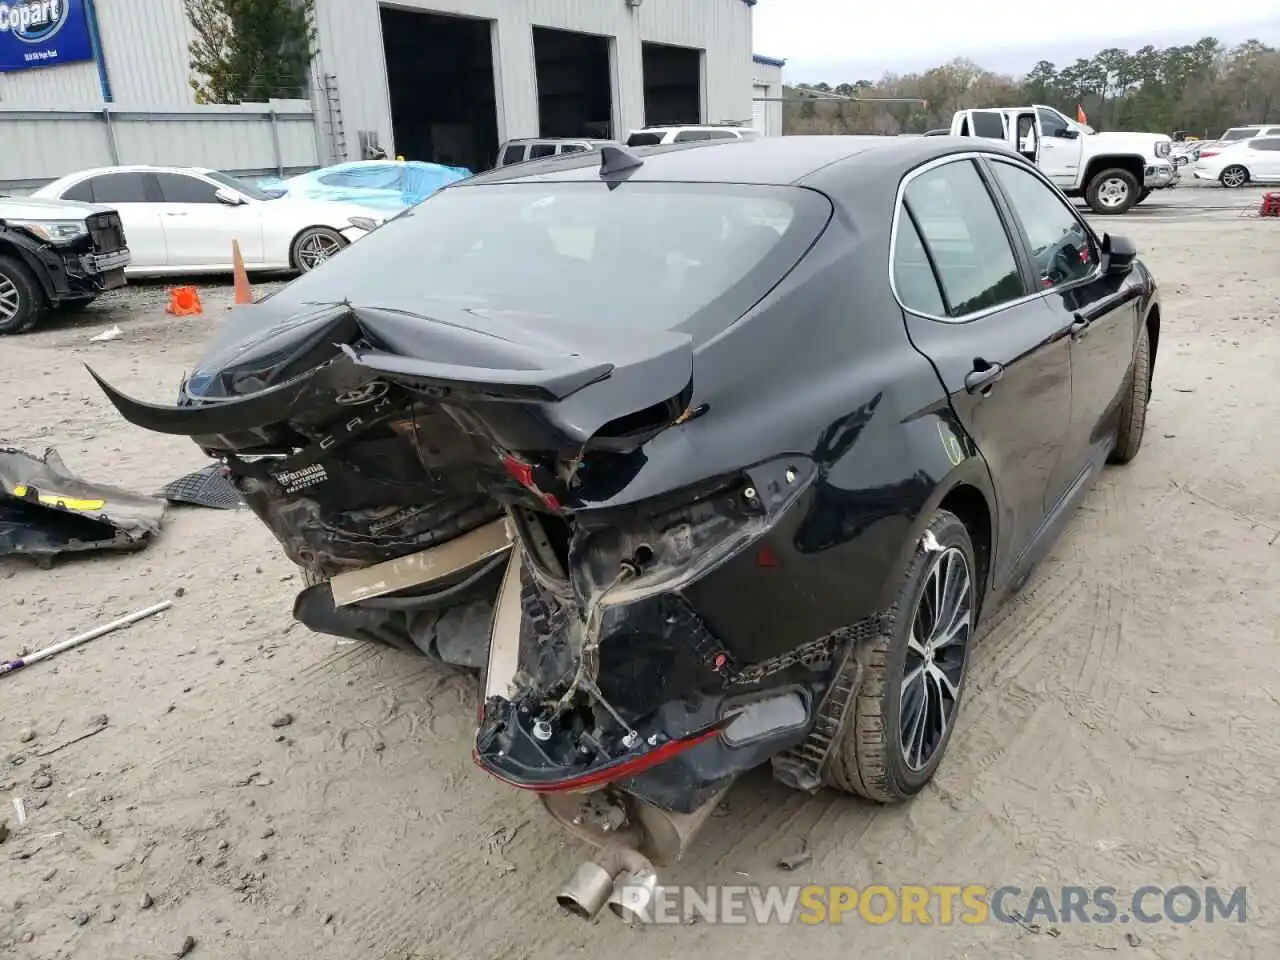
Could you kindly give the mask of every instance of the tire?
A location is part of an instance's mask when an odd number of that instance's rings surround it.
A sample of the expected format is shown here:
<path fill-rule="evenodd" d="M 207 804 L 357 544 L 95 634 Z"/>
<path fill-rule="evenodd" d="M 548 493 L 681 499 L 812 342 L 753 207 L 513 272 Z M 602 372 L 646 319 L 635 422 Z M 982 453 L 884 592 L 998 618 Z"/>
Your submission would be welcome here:
<path fill-rule="evenodd" d="M 828 783 L 838 789 L 883 803 L 900 802 L 915 796 L 933 778 L 949 743 L 962 700 L 978 605 L 977 565 L 970 535 L 960 519 L 948 511 L 937 511 L 905 569 L 886 632 L 855 654 L 863 661 L 864 676 L 827 771 Z M 928 598 L 932 597 L 933 574 L 943 574 L 942 564 L 954 564 L 960 558 L 969 577 L 963 599 L 968 609 L 967 626 L 962 630 L 963 644 L 942 647 L 950 652 L 943 667 L 955 691 L 947 721 L 926 762 L 909 763 L 902 730 L 903 687 L 907 663 L 921 663 L 912 635 L 917 611 L 928 621 Z M 932 695 L 940 697 L 941 685 L 923 675 L 910 689 L 919 691 L 924 682 Z M 932 534 L 933 542 L 926 548 L 927 534 Z"/>
<path fill-rule="evenodd" d="M 1222 185 L 1228 188 L 1241 188 L 1247 185 L 1251 180 L 1248 170 L 1244 167 L 1237 164 L 1228 167 L 1222 171 L 1219 178 Z"/>
<path fill-rule="evenodd" d="M 0 256 L 0 335 L 24 333 L 35 326 L 44 313 L 44 296 L 35 278 L 23 263 L 11 257 Z"/>
<path fill-rule="evenodd" d="M 335 230 L 327 227 L 309 227 L 299 233 L 291 245 L 290 259 L 295 269 L 302 273 L 308 272 L 338 253 L 348 245 L 348 241 Z M 321 256 L 321 252 L 326 249 L 329 251 Z"/>
<path fill-rule="evenodd" d="M 1132 366 L 1126 382 L 1119 414 L 1119 424 L 1116 444 L 1108 461 L 1115 464 L 1126 464 L 1134 459 L 1141 448 L 1150 393 L 1150 352 L 1149 331 L 1144 325 L 1138 341 Z"/>
<path fill-rule="evenodd" d="M 1142 188 L 1135 177 L 1125 169 L 1111 168 L 1100 171 L 1090 181 L 1085 192 L 1085 198 L 1088 205 L 1093 212 L 1100 215 L 1119 215 L 1128 211 L 1136 202 Z"/>

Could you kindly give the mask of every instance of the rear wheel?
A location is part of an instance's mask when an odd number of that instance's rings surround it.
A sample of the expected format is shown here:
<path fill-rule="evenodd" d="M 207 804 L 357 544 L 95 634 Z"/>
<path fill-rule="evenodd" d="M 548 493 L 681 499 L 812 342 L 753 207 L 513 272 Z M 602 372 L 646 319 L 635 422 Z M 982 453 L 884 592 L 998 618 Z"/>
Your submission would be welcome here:
<path fill-rule="evenodd" d="M 321 264 L 329 260 L 347 245 L 347 241 L 335 230 L 325 227 L 311 227 L 302 231 L 294 240 L 291 251 L 291 259 L 295 268 L 304 273 L 309 272 Z"/>
<path fill-rule="evenodd" d="M 1150 390 L 1150 350 L 1149 333 L 1144 324 L 1135 352 L 1134 360 L 1124 391 L 1119 416 L 1119 425 L 1116 444 L 1109 458 L 1110 462 L 1117 464 L 1126 464 L 1136 457 L 1140 449 L 1144 433 Z"/>
<path fill-rule="evenodd" d="M 44 308 L 43 296 L 35 279 L 25 265 L 11 257 L 0 256 L 0 335 L 22 333 L 32 328 L 39 320 Z"/>
<path fill-rule="evenodd" d="M 1245 186 L 1249 182 L 1250 178 L 1248 170 L 1244 167 L 1240 165 L 1233 165 L 1223 170 L 1220 176 L 1220 181 L 1224 187 L 1233 188 L 1240 188 Z"/>
<path fill-rule="evenodd" d="M 864 659 L 864 677 L 827 773 L 832 786 L 879 802 L 898 802 L 914 796 L 933 778 L 948 745 L 958 716 L 976 615 L 979 583 L 971 538 L 960 519 L 948 511 L 937 511 L 907 565 L 886 632 L 857 654 Z"/>
<path fill-rule="evenodd" d="M 1137 201 L 1142 188 L 1132 173 L 1120 168 L 1102 170 L 1090 180 L 1085 193 L 1086 201 L 1093 212 L 1104 215 L 1118 215 L 1127 212 Z"/>

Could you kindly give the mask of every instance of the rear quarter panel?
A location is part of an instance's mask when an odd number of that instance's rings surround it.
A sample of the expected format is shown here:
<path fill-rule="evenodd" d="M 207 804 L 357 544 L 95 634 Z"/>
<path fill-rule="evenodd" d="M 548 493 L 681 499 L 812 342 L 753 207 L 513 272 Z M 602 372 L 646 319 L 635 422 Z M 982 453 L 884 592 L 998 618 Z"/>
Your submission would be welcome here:
<path fill-rule="evenodd" d="M 835 217 L 811 252 L 763 305 L 734 329 L 722 349 L 704 351 L 695 362 L 695 403 L 708 402 L 712 413 L 660 436 L 650 446 L 657 462 L 680 446 L 693 463 L 748 465 L 793 452 L 810 456 L 819 466 L 818 480 L 760 543 L 689 587 L 686 594 L 700 614 L 737 656 L 756 662 L 886 611 L 897 592 L 899 575 L 931 512 L 955 483 L 973 484 L 990 503 L 990 481 L 984 465 L 955 420 L 936 372 L 908 341 L 902 314 L 888 287 L 888 217 L 860 220 L 839 206 Z M 760 563 L 763 548 L 777 563 Z"/>

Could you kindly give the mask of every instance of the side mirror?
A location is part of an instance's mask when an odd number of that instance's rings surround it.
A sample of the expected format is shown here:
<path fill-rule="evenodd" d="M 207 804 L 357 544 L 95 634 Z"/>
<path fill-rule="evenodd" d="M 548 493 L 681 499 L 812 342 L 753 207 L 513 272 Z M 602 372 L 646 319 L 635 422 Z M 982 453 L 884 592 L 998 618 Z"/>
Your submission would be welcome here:
<path fill-rule="evenodd" d="M 244 205 L 246 202 L 240 195 L 227 188 L 218 188 L 215 193 L 215 198 L 221 203 L 230 206 L 237 206 Z"/>
<path fill-rule="evenodd" d="M 1126 237 L 1115 235 L 1105 234 L 1102 241 L 1102 258 L 1105 271 L 1107 275 L 1116 276 L 1124 276 L 1132 271 L 1134 262 L 1137 256 L 1137 250 L 1132 241 Z"/>
<path fill-rule="evenodd" d="M 1058 131 L 1056 135 L 1060 138 L 1072 140 L 1078 139 L 1080 136 L 1080 131 L 1070 128 L 1065 128 Z"/>

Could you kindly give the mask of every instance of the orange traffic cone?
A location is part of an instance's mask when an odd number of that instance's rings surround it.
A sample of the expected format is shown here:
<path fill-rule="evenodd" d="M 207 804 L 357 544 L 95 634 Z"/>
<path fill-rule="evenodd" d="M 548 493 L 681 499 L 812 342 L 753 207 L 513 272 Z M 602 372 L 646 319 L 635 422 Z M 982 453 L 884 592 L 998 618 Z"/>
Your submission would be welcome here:
<path fill-rule="evenodd" d="M 253 295 L 237 240 L 233 238 L 232 243 L 233 273 L 234 279 L 234 301 L 236 305 L 249 304 L 253 302 Z"/>
<path fill-rule="evenodd" d="M 169 315 L 182 316 L 199 315 L 203 313 L 202 304 L 197 289 L 190 286 L 169 288 L 168 292 L 170 299 L 166 311 Z"/>

